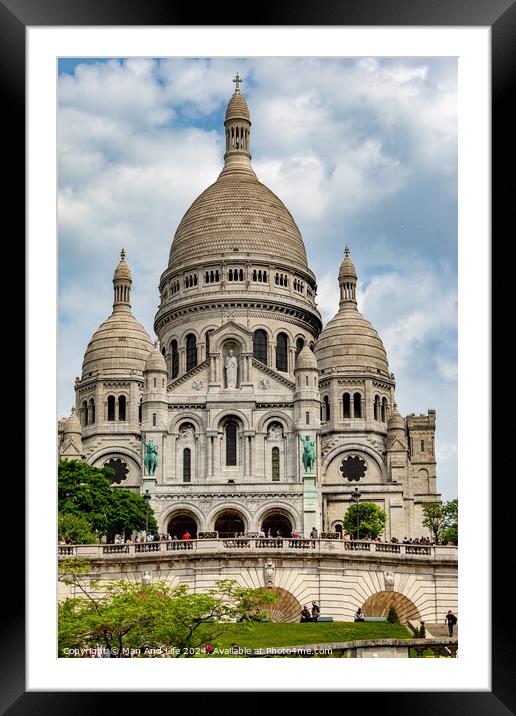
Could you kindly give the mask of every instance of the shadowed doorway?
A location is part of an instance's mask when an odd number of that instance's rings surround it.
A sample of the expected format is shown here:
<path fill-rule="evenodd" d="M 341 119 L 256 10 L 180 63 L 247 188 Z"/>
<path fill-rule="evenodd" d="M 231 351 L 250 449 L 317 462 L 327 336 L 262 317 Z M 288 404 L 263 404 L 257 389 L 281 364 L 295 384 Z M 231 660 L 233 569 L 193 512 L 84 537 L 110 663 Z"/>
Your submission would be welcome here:
<path fill-rule="evenodd" d="M 188 532 L 193 540 L 197 538 L 197 523 L 191 514 L 187 513 L 175 513 L 170 520 L 168 524 L 168 533 L 180 539 L 181 539 L 184 533 Z"/>
<path fill-rule="evenodd" d="M 223 538 L 234 537 L 236 534 L 245 532 L 245 526 L 243 518 L 241 514 L 234 510 L 228 510 L 223 512 L 217 517 L 214 528 L 219 533 L 219 537 Z"/>

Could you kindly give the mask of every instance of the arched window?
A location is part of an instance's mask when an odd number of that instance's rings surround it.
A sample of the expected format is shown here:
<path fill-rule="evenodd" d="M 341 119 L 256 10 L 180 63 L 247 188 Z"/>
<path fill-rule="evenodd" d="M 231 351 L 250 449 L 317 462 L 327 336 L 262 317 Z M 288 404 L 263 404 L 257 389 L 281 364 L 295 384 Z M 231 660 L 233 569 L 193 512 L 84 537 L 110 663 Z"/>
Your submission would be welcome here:
<path fill-rule="evenodd" d="M 278 447 L 274 447 L 272 450 L 272 481 L 280 481 L 280 452 Z"/>
<path fill-rule="evenodd" d="M 326 421 L 330 420 L 330 405 L 329 398 L 326 394 L 326 396 L 324 396 L 325 418 Z"/>
<path fill-rule="evenodd" d="M 94 424 L 95 422 L 95 402 L 93 398 L 91 398 L 89 402 L 89 414 L 88 416 L 89 420 L 89 424 Z"/>
<path fill-rule="evenodd" d="M 107 417 L 108 421 L 114 421 L 115 419 L 115 398 L 113 395 L 109 395 L 107 400 L 108 410 L 108 415 Z"/>
<path fill-rule="evenodd" d="M 172 379 L 177 378 L 179 373 L 179 359 L 178 344 L 176 340 L 172 340 L 171 345 L 171 367 Z"/>
<path fill-rule="evenodd" d="M 379 420 L 380 418 L 380 399 L 378 395 L 375 396 L 374 407 L 374 420 Z"/>
<path fill-rule="evenodd" d="M 265 330 L 259 329 L 254 332 L 253 337 L 253 356 L 258 360 L 267 365 L 267 349 L 268 345 L 267 334 Z"/>
<path fill-rule="evenodd" d="M 226 466 L 237 466 L 237 424 L 233 421 L 231 421 L 226 424 L 225 434 L 226 442 Z"/>
<path fill-rule="evenodd" d="M 211 329 L 206 332 L 205 336 L 205 340 L 206 360 L 210 355 L 210 333 L 214 331 Z"/>
<path fill-rule="evenodd" d="M 421 452 L 424 452 L 425 448 L 425 445 L 424 440 L 421 440 L 420 443 Z"/>
<path fill-rule="evenodd" d="M 382 401 L 381 408 L 381 418 L 382 422 L 386 422 L 387 418 L 387 399 L 385 396 Z"/>
<path fill-rule="evenodd" d="M 186 447 L 183 451 L 183 482 L 191 482 L 191 449 Z"/>
<path fill-rule="evenodd" d="M 355 393 L 353 397 L 354 415 L 355 418 L 361 418 L 361 394 L 359 393 Z"/>
<path fill-rule="evenodd" d="M 88 424 L 88 405 L 86 400 L 84 400 L 82 404 L 81 418 L 81 422 L 82 426 L 87 426 Z"/>
<path fill-rule="evenodd" d="M 304 340 L 302 337 L 298 337 L 296 341 L 296 355 L 298 355 L 301 351 L 304 346 Z"/>
<path fill-rule="evenodd" d="M 125 421 L 126 419 L 126 400 L 125 396 L 121 395 L 123 396 L 119 396 L 118 402 L 119 416 L 119 421 Z"/>
<path fill-rule="evenodd" d="M 344 393 L 343 398 L 343 417 L 346 418 L 350 418 L 350 394 L 346 393 Z"/>
<path fill-rule="evenodd" d="M 288 339 L 286 333 L 279 333 L 277 337 L 276 352 L 276 369 L 285 373 L 288 369 Z"/>
<path fill-rule="evenodd" d="M 140 398 L 138 409 L 138 419 L 141 424 L 142 421 L 142 398 Z"/>
<path fill-rule="evenodd" d="M 194 334 L 189 334 L 186 338 L 186 370 L 189 371 L 197 366 L 197 353 L 196 338 Z"/>

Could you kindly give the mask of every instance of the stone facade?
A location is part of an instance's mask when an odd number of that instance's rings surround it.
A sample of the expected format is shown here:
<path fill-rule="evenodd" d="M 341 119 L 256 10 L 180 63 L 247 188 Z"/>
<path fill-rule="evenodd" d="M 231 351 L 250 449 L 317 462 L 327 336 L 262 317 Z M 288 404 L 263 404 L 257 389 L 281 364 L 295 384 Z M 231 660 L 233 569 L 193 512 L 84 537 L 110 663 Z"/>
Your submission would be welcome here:
<path fill-rule="evenodd" d="M 85 353 L 82 375 L 75 380 L 76 414 L 59 423 L 59 450 L 61 458 L 81 458 L 98 467 L 109 465 L 116 471 L 114 486 L 149 493 L 161 532 L 216 531 L 223 535 L 235 532 L 280 531 L 284 536 L 294 529 L 307 537 L 311 530 L 340 530 L 355 487 L 359 486 L 363 499 L 377 503 L 388 515 L 385 537 L 418 537 L 428 533 L 422 526 L 422 503 L 441 500 L 436 487 L 435 445 L 435 412 L 402 418 L 395 407 L 395 377 L 389 370 L 386 352 L 376 330 L 358 311 L 356 299 L 357 273 L 347 250 L 339 272 L 340 304 L 338 313 L 323 330 L 316 302 L 316 278 L 308 265 L 303 240 L 294 219 L 278 197 L 259 182 L 252 168 L 250 151 L 251 121 L 247 105 L 238 88 L 228 104 L 225 122 L 226 150 L 224 167 L 217 181 L 196 199 L 179 224 L 159 286 L 159 307 L 153 324 L 158 339 L 155 344 L 131 313 L 131 273 L 123 252 L 115 272 L 113 312 L 94 334 Z M 316 462 L 312 484 L 303 470 L 301 438 L 308 436 L 316 443 Z M 142 436 L 158 445 L 158 464 L 154 475 L 145 474 Z"/>

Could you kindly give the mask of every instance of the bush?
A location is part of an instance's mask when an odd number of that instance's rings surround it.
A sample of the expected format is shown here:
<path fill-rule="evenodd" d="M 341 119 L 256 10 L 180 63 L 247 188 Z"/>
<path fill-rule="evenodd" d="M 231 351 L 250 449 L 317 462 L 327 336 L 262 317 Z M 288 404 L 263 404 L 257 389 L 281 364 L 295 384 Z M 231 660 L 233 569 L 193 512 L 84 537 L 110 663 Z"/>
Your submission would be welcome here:
<path fill-rule="evenodd" d="M 400 622 L 399 618 L 396 611 L 395 607 L 391 605 L 390 609 L 389 610 L 387 618 L 387 622 L 393 624 L 399 624 Z"/>

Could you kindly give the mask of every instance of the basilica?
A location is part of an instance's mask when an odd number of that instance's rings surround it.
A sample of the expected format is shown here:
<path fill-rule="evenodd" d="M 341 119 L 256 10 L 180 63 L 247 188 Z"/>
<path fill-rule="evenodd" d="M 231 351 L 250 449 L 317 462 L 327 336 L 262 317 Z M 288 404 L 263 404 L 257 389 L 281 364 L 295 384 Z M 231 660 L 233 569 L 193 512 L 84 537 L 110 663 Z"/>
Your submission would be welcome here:
<path fill-rule="evenodd" d="M 59 421 L 58 458 L 84 460 L 95 466 L 113 468 L 113 488 L 136 490 L 149 499 L 161 532 L 179 536 L 187 529 L 193 538 L 214 531 L 222 538 L 240 532 L 290 535 L 293 530 L 308 537 L 314 526 L 319 532 L 342 532 L 344 514 L 355 499 L 375 503 L 387 513 L 384 539 L 427 536 L 422 523 L 422 504 L 441 500 L 436 487 L 435 411 L 402 417 L 395 406 L 395 382 L 381 337 L 358 309 L 356 288 L 359 276 L 346 247 L 337 277 L 340 290 L 339 312 L 323 327 L 317 304 L 317 279 L 308 264 L 304 243 L 295 220 L 280 199 L 258 179 L 251 165 L 251 117 L 236 76 L 236 89 L 226 109 L 224 165 L 216 181 L 194 200 L 177 228 L 159 285 L 159 305 L 154 322 L 155 342 L 131 313 L 132 274 L 123 249 L 113 275 L 113 311 L 94 333 L 84 353 L 81 376 L 75 379 L 76 404 L 70 416 Z M 308 471 L 303 461 L 304 444 L 313 443 L 316 457 Z M 152 468 L 145 458 L 149 445 L 154 446 Z"/>

